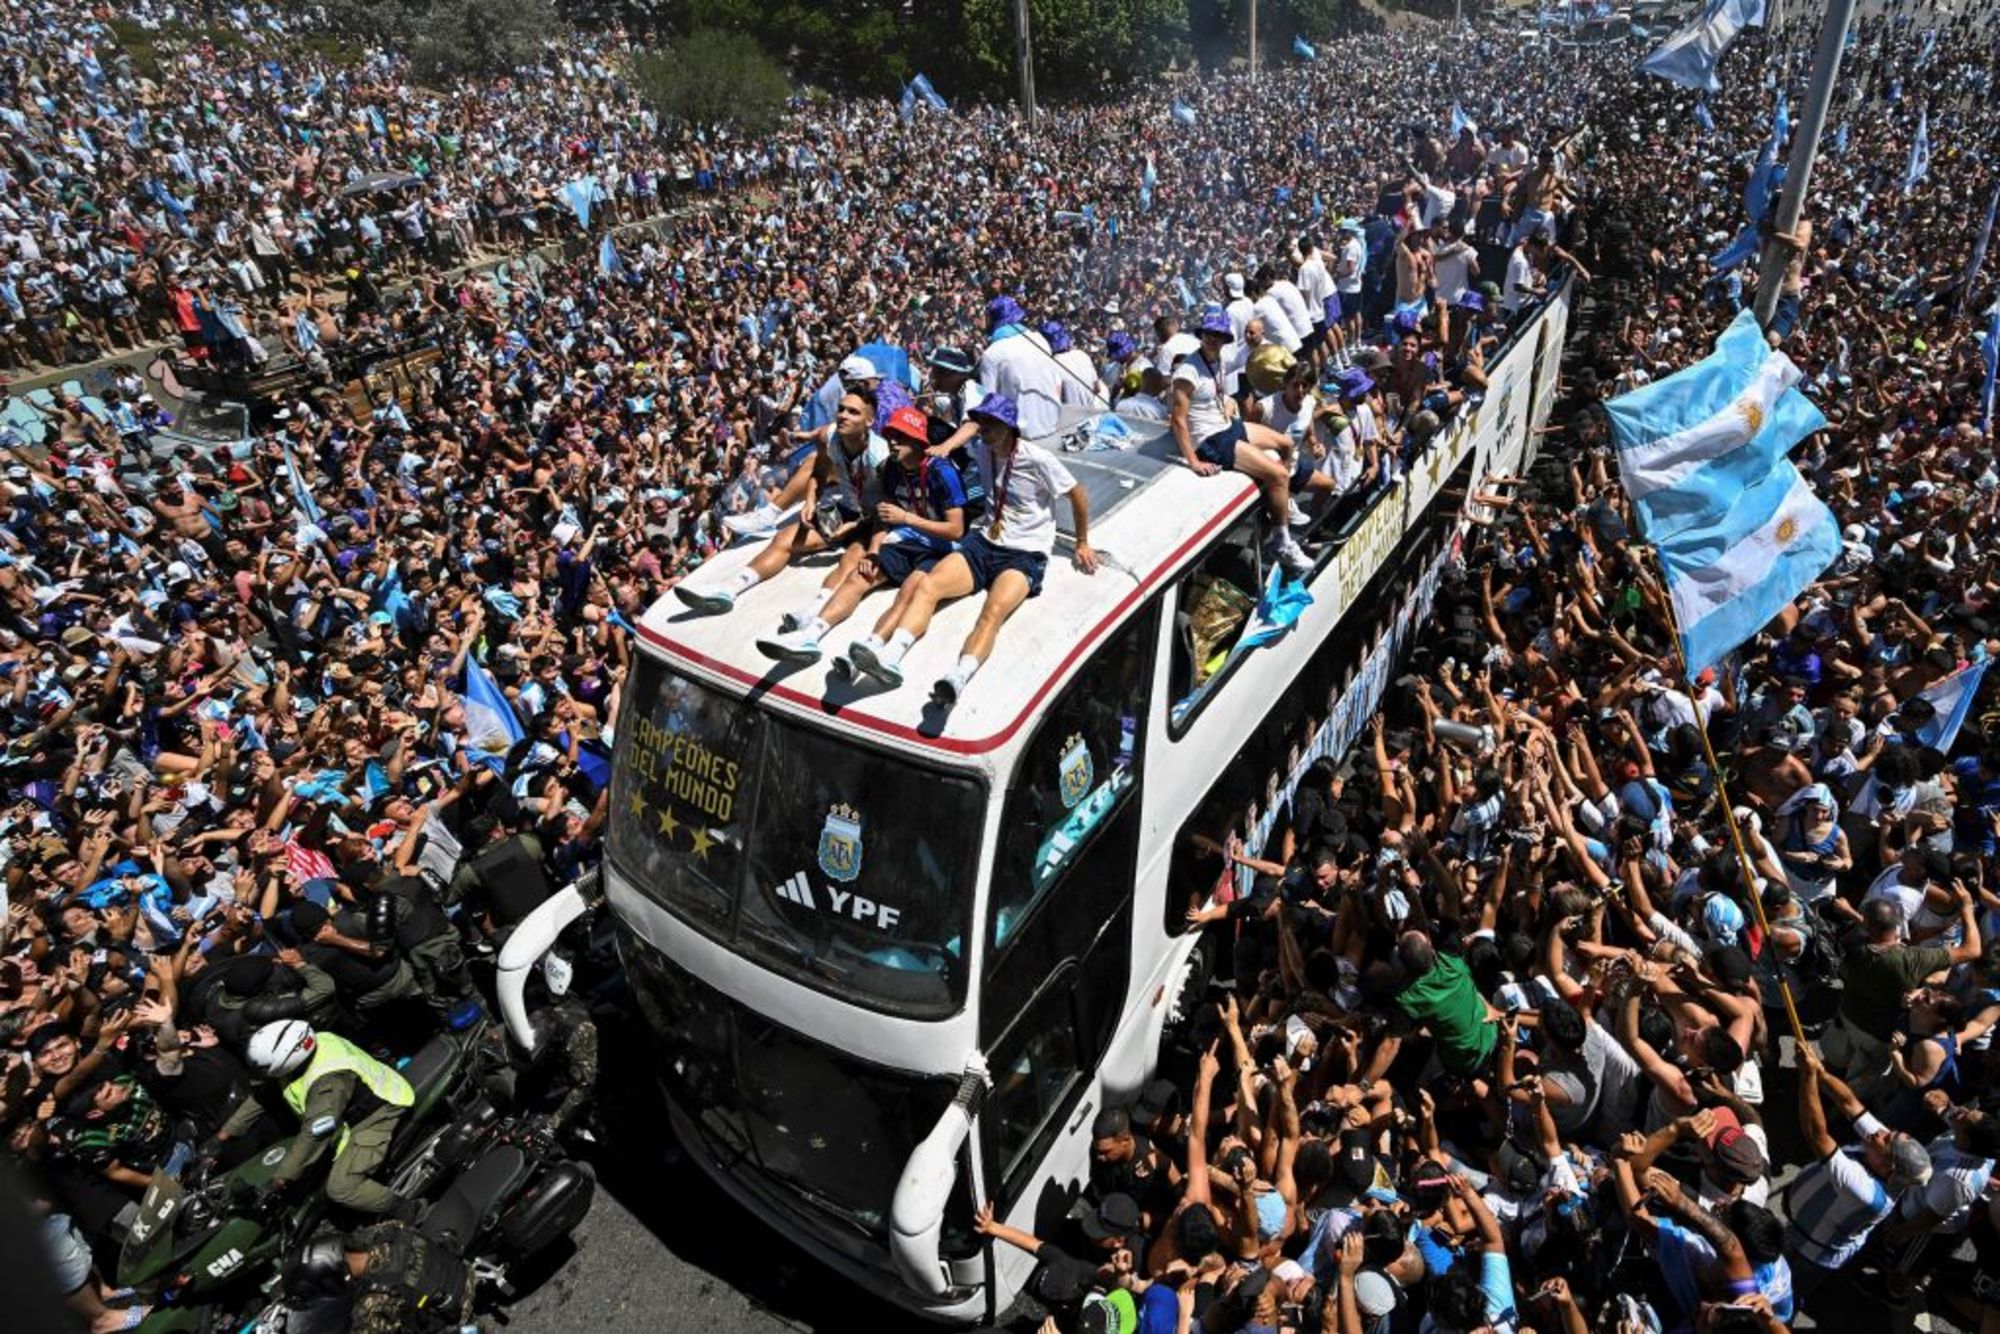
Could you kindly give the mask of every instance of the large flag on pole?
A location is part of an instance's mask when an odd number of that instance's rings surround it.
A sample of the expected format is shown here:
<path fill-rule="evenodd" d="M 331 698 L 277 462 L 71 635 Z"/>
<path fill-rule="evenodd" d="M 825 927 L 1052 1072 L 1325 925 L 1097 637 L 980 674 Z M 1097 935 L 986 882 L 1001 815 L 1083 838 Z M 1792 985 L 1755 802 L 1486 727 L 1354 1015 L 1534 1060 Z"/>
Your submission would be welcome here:
<path fill-rule="evenodd" d="M 1928 174 L 1930 166 L 1930 151 L 1928 139 L 1928 110 L 1927 106 L 1920 111 L 1920 120 L 1913 142 L 1903 182 L 1903 191 L 1908 194 Z"/>
<path fill-rule="evenodd" d="M 1820 413 L 1796 388 L 1801 372 L 1763 338 L 1753 313 L 1746 311 L 1729 327 L 1710 356 L 1676 374 L 1607 403 L 1622 479 L 1637 508 L 1642 534 L 1656 546 L 1668 583 L 1689 674 L 1712 665 L 1760 630 L 1830 565 L 1842 549 L 1836 519 L 1785 456 L 1802 438 L 1826 425 Z"/>
<path fill-rule="evenodd" d="M 1981 394 L 1981 430 L 1989 430 L 1995 402 L 1996 382 L 2000 382 L 2000 299 L 1997 299 L 1989 311 L 1989 326 L 1981 345 L 1981 354 L 1986 369 Z"/>
<path fill-rule="evenodd" d="M 1315 61 L 1317 56 L 1316 48 L 1300 36 L 1295 36 L 1292 45 L 1292 53 L 1298 58 L 1305 61 Z"/>
<path fill-rule="evenodd" d="M 925 74 L 917 73 L 909 85 L 910 89 L 923 104 L 938 112 L 949 112 L 948 102 L 942 97 Z"/>
<path fill-rule="evenodd" d="M 1721 90 L 1715 71 L 1721 55 L 1745 27 L 1763 25 L 1766 0 L 1709 0 L 1697 17 L 1689 24 L 1671 35 L 1643 60 L 1642 69 L 1682 86 L 1713 92 Z"/>

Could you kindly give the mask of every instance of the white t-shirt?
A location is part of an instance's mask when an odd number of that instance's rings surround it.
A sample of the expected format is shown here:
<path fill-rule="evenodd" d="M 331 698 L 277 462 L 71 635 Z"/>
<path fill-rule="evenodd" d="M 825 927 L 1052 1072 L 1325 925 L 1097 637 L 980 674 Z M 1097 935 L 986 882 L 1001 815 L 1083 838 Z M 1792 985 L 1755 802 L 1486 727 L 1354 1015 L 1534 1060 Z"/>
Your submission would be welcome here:
<path fill-rule="evenodd" d="M 1935 1231 L 1945 1234 L 1962 1233 L 1970 1226 L 1973 1210 L 1984 1196 L 1993 1176 L 1995 1162 L 1967 1154 L 1955 1147 L 1952 1134 L 1948 1133 L 1933 1141 L 1929 1148 L 1933 1170 L 1931 1178 L 1924 1187 L 1906 1192 L 1899 1205 L 1902 1218 L 1915 1219 L 1924 1211 L 1936 1216 Z"/>
<path fill-rule="evenodd" d="M 1469 288 L 1477 256 L 1475 248 L 1463 241 L 1439 247 L 1434 253 L 1433 260 L 1438 296 L 1448 302 L 1454 301 Z"/>
<path fill-rule="evenodd" d="M 1349 233 L 1340 250 L 1340 263 L 1347 271 L 1336 276 L 1336 288 L 1343 297 L 1360 294 L 1363 285 L 1366 250 L 1364 241 L 1358 236 Z"/>
<path fill-rule="evenodd" d="M 1044 337 L 1038 331 L 1026 330 L 989 343 L 978 365 L 978 379 L 995 393 L 1009 396 L 1016 401 L 1020 431 L 1024 438 L 1034 439 L 1052 435 L 1057 428 L 1064 376 Z"/>
<path fill-rule="evenodd" d="M 1279 278 L 1272 283 L 1269 295 L 1275 296 L 1284 310 L 1288 322 L 1301 341 L 1312 332 L 1313 326 L 1322 321 L 1323 308 L 1309 305 L 1306 297 L 1299 287 L 1289 280 Z M 1288 350 L 1296 350 L 1296 346 L 1288 346 Z"/>
<path fill-rule="evenodd" d="M 1020 440 L 1007 460 L 996 459 L 981 440 L 976 454 L 986 480 L 992 509 L 979 523 L 979 532 L 993 543 L 1010 549 L 1046 555 L 1052 551 L 1057 533 L 1055 503 L 1078 484 L 1056 455 L 1039 446 Z M 991 528 L 997 513 L 1000 529 L 996 538 Z"/>
<path fill-rule="evenodd" d="M 1528 301 L 1533 299 L 1536 282 L 1536 272 L 1524 246 L 1518 246 L 1511 252 L 1506 273 L 1503 297 L 1503 307 L 1508 314 L 1516 312 Z"/>
<path fill-rule="evenodd" d="M 1220 368 L 1209 366 L 1200 353 L 1182 362 L 1172 375 L 1175 385 L 1185 384 L 1191 387 L 1188 421 L 1189 439 L 1195 446 L 1227 428 L 1230 422 L 1223 406 L 1223 376 Z"/>
<path fill-rule="evenodd" d="M 1315 324 L 1323 319 L 1325 299 L 1335 293 L 1333 280 L 1320 251 L 1316 251 L 1299 265 L 1297 279 L 1297 285 L 1308 303 Z"/>
<path fill-rule="evenodd" d="M 1192 333 L 1180 332 L 1158 345 L 1155 351 L 1153 363 L 1165 373 L 1171 375 L 1176 361 L 1183 357 L 1194 355 L 1200 348 L 1200 338 Z"/>
<path fill-rule="evenodd" d="M 1489 150 L 1485 164 L 1487 168 L 1494 170 L 1524 170 L 1530 161 L 1528 147 L 1519 141 L 1511 145 L 1497 143 Z"/>
<path fill-rule="evenodd" d="M 1057 361 L 1066 372 L 1062 378 L 1062 403 L 1081 407 L 1103 409 L 1110 404 L 1089 353 L 1073 347 L 1057 355 Z"/>
<path fill-rule="evenodd" d="M 1901 865 L 1899 863 L 1884 870 L 1869 887 L 1862 900 L 1863 907 L 1872 900 L 1885 899 L 1897 904 L 1903 915 L 1902 935 L 1908 938 L 1910 926 L 1924 906 L 1926 886 L 1909 887 L 1901 884 Z"/>
<path fill-rule="evenodd" d="M 1286 406 L 1283 390 L 1259 398 L 1260 410 L 1264 423 L 1273 429 L 1289 436 L 1296 447 L 1303 447 L 1315 404 L 1313 395 L 1308 393 L 1303 396 L 1297 409 Z"/>
<path fill-rule="evenodd" d="M 1266 340 L 1277 343 L 1288 351 L 1296 353 L 1302 344 L 1304 334 L 1310 332 L 1310 325 L 1303 331 L 1296 329 L 1282 301 L 1276 294 L 1275 287 L 1255 302 L 1255 314 L 1264 322 Z"/>

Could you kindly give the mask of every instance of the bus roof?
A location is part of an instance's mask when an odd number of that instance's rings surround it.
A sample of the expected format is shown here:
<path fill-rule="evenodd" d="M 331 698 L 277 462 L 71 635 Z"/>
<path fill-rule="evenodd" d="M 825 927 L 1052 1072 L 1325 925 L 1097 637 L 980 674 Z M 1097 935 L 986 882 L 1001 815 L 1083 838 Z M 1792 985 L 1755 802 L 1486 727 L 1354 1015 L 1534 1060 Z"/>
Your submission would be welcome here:
<path fill-rule="evenodd" d="M 834 561 L 830 555 L 799 563 L 738 597 L 735 611 L 719 616 L 696 614 L 671 596 L 661 598 L 643 615 L 641 638 L 684 670 L 738 694 L 756 693 L 770 707 L 790 715 L 853 725 L 874 740 L 941 757 L 981 757 L 1013 740 L 1036 710 L 1122 619 L 1249 503 L 1256 488 L 1238 473 L 1202 478 L 1183 466 L 1165 424 L 1119 417 L 1139 442 L 1131 449 L 1066 451 L 1061 445 L 1096 413 L 1066 408 L 1059 432 L 1038 442 L 1057 453 L 1090 494 L 1090 537 L 1101 566 L 1091 577 L 1071 565 L 1068 506 L 1059 504 L 1063 536 L 1050 560 L 1043 590 L 1009 620 L 987 665 L 948 714 L 930 703 L 931 684 L 953 668 L 983 599 L 965 598 L 938 611 L 926 636 L 904 658 L 905 684 L 891 691 L 864 677 L 851 683 L 834 678 L 830 659 L 868 631 L 890 604 L 887 591 L 871 594 L 850 619 L 825 636 L 823 660 L 809 668 L 777 663 L 757 651 L 755 639 L 775 632 L 781 616 L 806 604 Z M 763 545 L 761 540 L 739 542 L 709 561 L 700 575 L 704 583 L 742 568 Z"/>

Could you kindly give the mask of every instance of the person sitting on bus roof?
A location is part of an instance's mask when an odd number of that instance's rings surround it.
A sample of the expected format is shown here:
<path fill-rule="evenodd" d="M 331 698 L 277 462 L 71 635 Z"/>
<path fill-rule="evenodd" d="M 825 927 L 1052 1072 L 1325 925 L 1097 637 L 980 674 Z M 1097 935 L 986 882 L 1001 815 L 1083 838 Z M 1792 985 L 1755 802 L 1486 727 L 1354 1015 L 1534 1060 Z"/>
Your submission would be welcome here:
<path fill-rule="evenodd" d="M 1296 499 L 1305 496 L 1329 496 L 1336 491 L 1335 479 L 1322 467 L 1327 446 L 1310 428 L 1319 406 L 1313 385 L 1314 367 L 1307 361 L 1292 362 L 1277 390 L 1251 398 L 1245 416 L 1284 434 L 1290 443 L 1291 461 L 1290 493 L 1294 498 L 1287 515 L 1293 527 L 1301 526 L 1309 520 Z"/>
<path fill-rule="evenodd" d="M 877 532 L 867 548 L 851 545 L 806 608 L 786 616 L 780 634 L 756 640 L 757 649 L 775 659 L 802 664 L 817 662 L 826 630 L 844 621 L 868 592 L 883 586 L 901 587 L 912 574 L 928 570 L 955 549 L 966 528 L 966 492 L 957 468 L 947 459 L 929 456 L 929 421 L 919 409 L 904 406 L 891 416 L 884 433 L 894 454 L 882 469 L 883 500 L 875 508 Z"/>
<path fill-rule="evenodd" d="M 864 544 L 871 530 L 874 508 L 881 498 L 880 467 L 888 458 L 888 445 L 871 427 L 875 404 L 871 392 L 851 388 L 841 399 L 830 436 L 819 444 L 807 476 L 801 521 L 780 531 L 752 561 L 717 588 L 701 589 L 684 580 L 673 589 L 683 603 L 699 612 L 720 613 L 733 609 L 737 597 L 798 559 L 821 551 Z"/>
<path fill-rule="evenodd" d="M 870 633 L 850 649 L 851 666 L 892 687 L 902 684 L 901 661 L 942 603 L 982 591 L 987 595 L 977 623 L 964 644 L 956 667 L 934 686 L 934 699 L 946 708 L 953 704 L 991 652 L 1000 628 L 1023 601 L 1039 593 L 1057 532 L 1055 500 L 1066 495 L 1071 507 L 1075 539 L 1072 559 L 1078 570 L 1093 575 L 1098 561 L 1088 541 L 1088 494 L 1052 452 L 1023 440 L 1015 401 L 995 393 L 970 414 L 981 425 L 981 470 L 990 480 L 990 519 L 929 571 L 905 581 L 894 604 Z"/>
<path fill-rule="evenodd" d="M 723 526 L 735 537 L 757 536 L 777 530 L 787 514 L 804 500 L 813 470 L 806 466 L 835 430 L 835 423 L 829 422 L 813 429 L 785 432 L 796 446 L 786 460 L 786 480 L 778 491 L 751 510 L 723 517 Z M 873 426 L 880 431 L 896 408 L 913 404 L 908 391 L 896 379 L 886 378 L 870 359 L 857 353 L 844 359 L 837 370 L 843 393 L 859 390 L 867 392 L 873 405 Z"/>
<path fill-rule="evenodd" d="M 1226 314 L 1211 310 L 1198 325 L 1201 349 L 1183 358 L 1173 372 L 1170 426 L 1187 465 L 1199 475 L 1210 476 L 1230 467 L 1255 481 L 1263 495 L 1273 532 L 1272 552 L 1288 572 L 1298 578 L 1311 573 L 1313 562 L 1289 534 L 1290 476 L 1282 457 L 1288 444 L 1286 436 L 1262 424 L 1242 420 L 1225 390 L 1223 349 L 1234 337 Z"/>

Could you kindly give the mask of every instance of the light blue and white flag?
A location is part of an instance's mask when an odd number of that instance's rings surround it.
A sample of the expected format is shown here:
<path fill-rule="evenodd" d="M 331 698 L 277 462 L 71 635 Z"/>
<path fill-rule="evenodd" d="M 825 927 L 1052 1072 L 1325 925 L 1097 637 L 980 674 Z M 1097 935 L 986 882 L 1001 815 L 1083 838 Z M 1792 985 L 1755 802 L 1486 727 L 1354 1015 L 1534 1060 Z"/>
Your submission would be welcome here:
<path fill-rule="evenodd" d="M 1693 117 L 1698 126 L 1706 133 L 1713 134 L 1716 128 L 1714 120 L 1705 98 L 1697 101 L 1693 113 Z"/>
<path fill-rule="evenodd" d="M 1194 126 L 1198 119 L 1196 111 L 1184 102 L 1176 98 L 1171 104 L 1171 114 L 1174 120 L 1185 126 Z"/>
<path fill-rule="evenodd" d="M 1759 631 L 1829 566 L 1842 550 L 1838 524 L 1784 455 L 1806 435 L 1824 426 L 1824 419 L 1796 387 L 1801 372 L 1764 340 L 1753 313 L 1745 311 L 1719 340 L 1715 352 L 1692 367 L 1607 403 L 1623 483 L 1638 509 L 1642 535 L 1655 546 L 1668 579 L 1689 674 L 1712 665 Z"/>
<path fill-rule="evenodd" d="M 1150 211 L 1157 182 L 1157 176 L 1153 155 L 1148 153 L 1145 159 L 1141 177 L 1140 200 L 1143 210 Z"/>
<path fill-rule="evenodd" d="M 1710 0 L 1690 24 L 1673 33 L 1642 61 L 1642 69 L 1679 85 L 1714 92 L 1721 90 L 1715 71 L 1721 55 L 1745 27 L 1763 25 L 1766 0 Z"/>
<path fill-rule="evenodd" d="M 1967 665 L 1921 692 L 1919 697 L 1931 703 L 1937 715 L 1917 730 L 1916 737 L 1923 744 L 1948 754 L 1970 712 L 1987 668 L 1992 659 L 1982 658 Z"/>
<path fill-rule="evenodd" d="M 1749 220 L 1754 223 L 1762 219 L 1773 203 L 1785 173 L 1785 164 L 1780 161 L 1785 142 L 1791 132 L 1787 99 L 1780 92 L 1774 107 L 1771 132 L 1760 148 L 1758 157 L 1746 185 L 1745 206 Z"/>
<path fill-rule="evenodd" d="M 1317 57 L 1316 48 L 1301 36 L 1295 36 L 1292 43 L 1292 52 L 1297 58 L 1307 61 L 1315 61 Z"/>
<path fill-rule="evenodd" d="M 923 104 L 938 112 L 949 112 L 949 106 L 946 100 L 940 95 L 926 75 L 919 73 L 911 80 L 910 88 Z"/>
<path fill-rule="evenodd" d="M 1996 218 L 1996 210 L 2000 210 L 2000 183 L 1996 185 L 1990 196 L 1982 230 L 1975 243 L 1961 285 L 1961 291 L 1957 304 L 1958 311 L 1962 314 L 1972 299 L 1977 280 L 1987 254 Z"/>
<path fill-rule="evenodd" d="M 1928 109 L 1926 105 L 1920 112 L 1920 120 L 1913 142 L 1903 182 L 1904 193 L 1910 192 L 1916 184 L 1927 176 L 1930 168 L 1930 151 L 1928 139 Z"/>
<path fill-rule="evenodd" d="M 1715 526 L 1687 530 L 1657 547 L 1681 632 L 1681 647 L 1690 674 L 1712 666 L 1763 629 L 1828 568 L 1842 551 L 1841 535 L 1834 516 L 1787 459 L 1768 476 L 1741 495 Z"/>
<path fill-rule="evenodd" d="M 1451 136 L 1455 140 L 1466 130 L 1471 130 L 1476 136 L 1478 132 L 1477 125 L 1466 116 L 1458 102 L 1454 101 L 1451 107 L 1450 116 L 1450 128 Z"/>
<path fill-rule="evenodd" d="M 469 660 L 466 669 L 466 687 L 461 697 L 472 758 L 497 770 L 504 769 L 507 752 L 526 735 L 522 724 L 492 675 L 477 660 Z"/>
<path fill-rule="evenodd" d="M 1849 135 L 1849 125 L 1844 121 L 1836 132 L 1834 144 L 1835 151 L 1838 155 L 1845 156 L 1848 147 Z"/>
<path fill-rule="evenodd" d="M 899 116 L 901 120 L 907 123 L 913 119 L 916 103 L 916 94 L 914 88 L 908 84 L 904 84 L 898 103 Z"/>
<path fill-rule="evenodd" d="M 1916 63 L 1917 69 L 1922 69 L 1927 65 L 1933 54 L 1937 43 L 1937 32 L 1934 28 L 1924 32 L 1921 49 Z"/>
<path fill-rule="evenodd" d="M 322 512 L 296 463 L 289 435 L 281 435 L 280 439 L 285 467 L 296 510 L 301 524 L 316 529 L 322 529 Z"/>
<path fill-rule="evenodd" d="M 599 251 L 599 266 L 601 274 L 608 277 L 623 277 L 627 268 L 618 252 L 612 237 L 608 234 L 601 239 Z"/>
<path fill-rule="evenodd" d="M 572 211 L 581 226 L 588 227 L 594 203 L 602 196 L 597 178 L 593 176 L 584 176 L 573 179 L 560 188 L 559 196 Z"/>
<path fill-rule="evenodd" d="M 1636 507 L 1643 535 L 1656 545 L 1689 529 L 1713 524 L 1742 493 L 1768 475 L 1802 439 L 1827 425 L 1817 407 L 1796 388 L 1804 373 L 1785 355 L 1770 348 L 1753 311 L 1745 310 L 1731 323 L 1709 356 L 1682 371 L 1606 403 L 1623 482 Z"/>
<path fill-rule="evenodd" d="M 1989 325 L 1981 345 L 1981 354 L 1986 369 L 1981 395 L 1981 428 L 1983 432 L 1990 428 L 1995 401 L 1996 383 L 2000 383 L 2000 300 L 1996 300 L 1989 312 Z"/>

